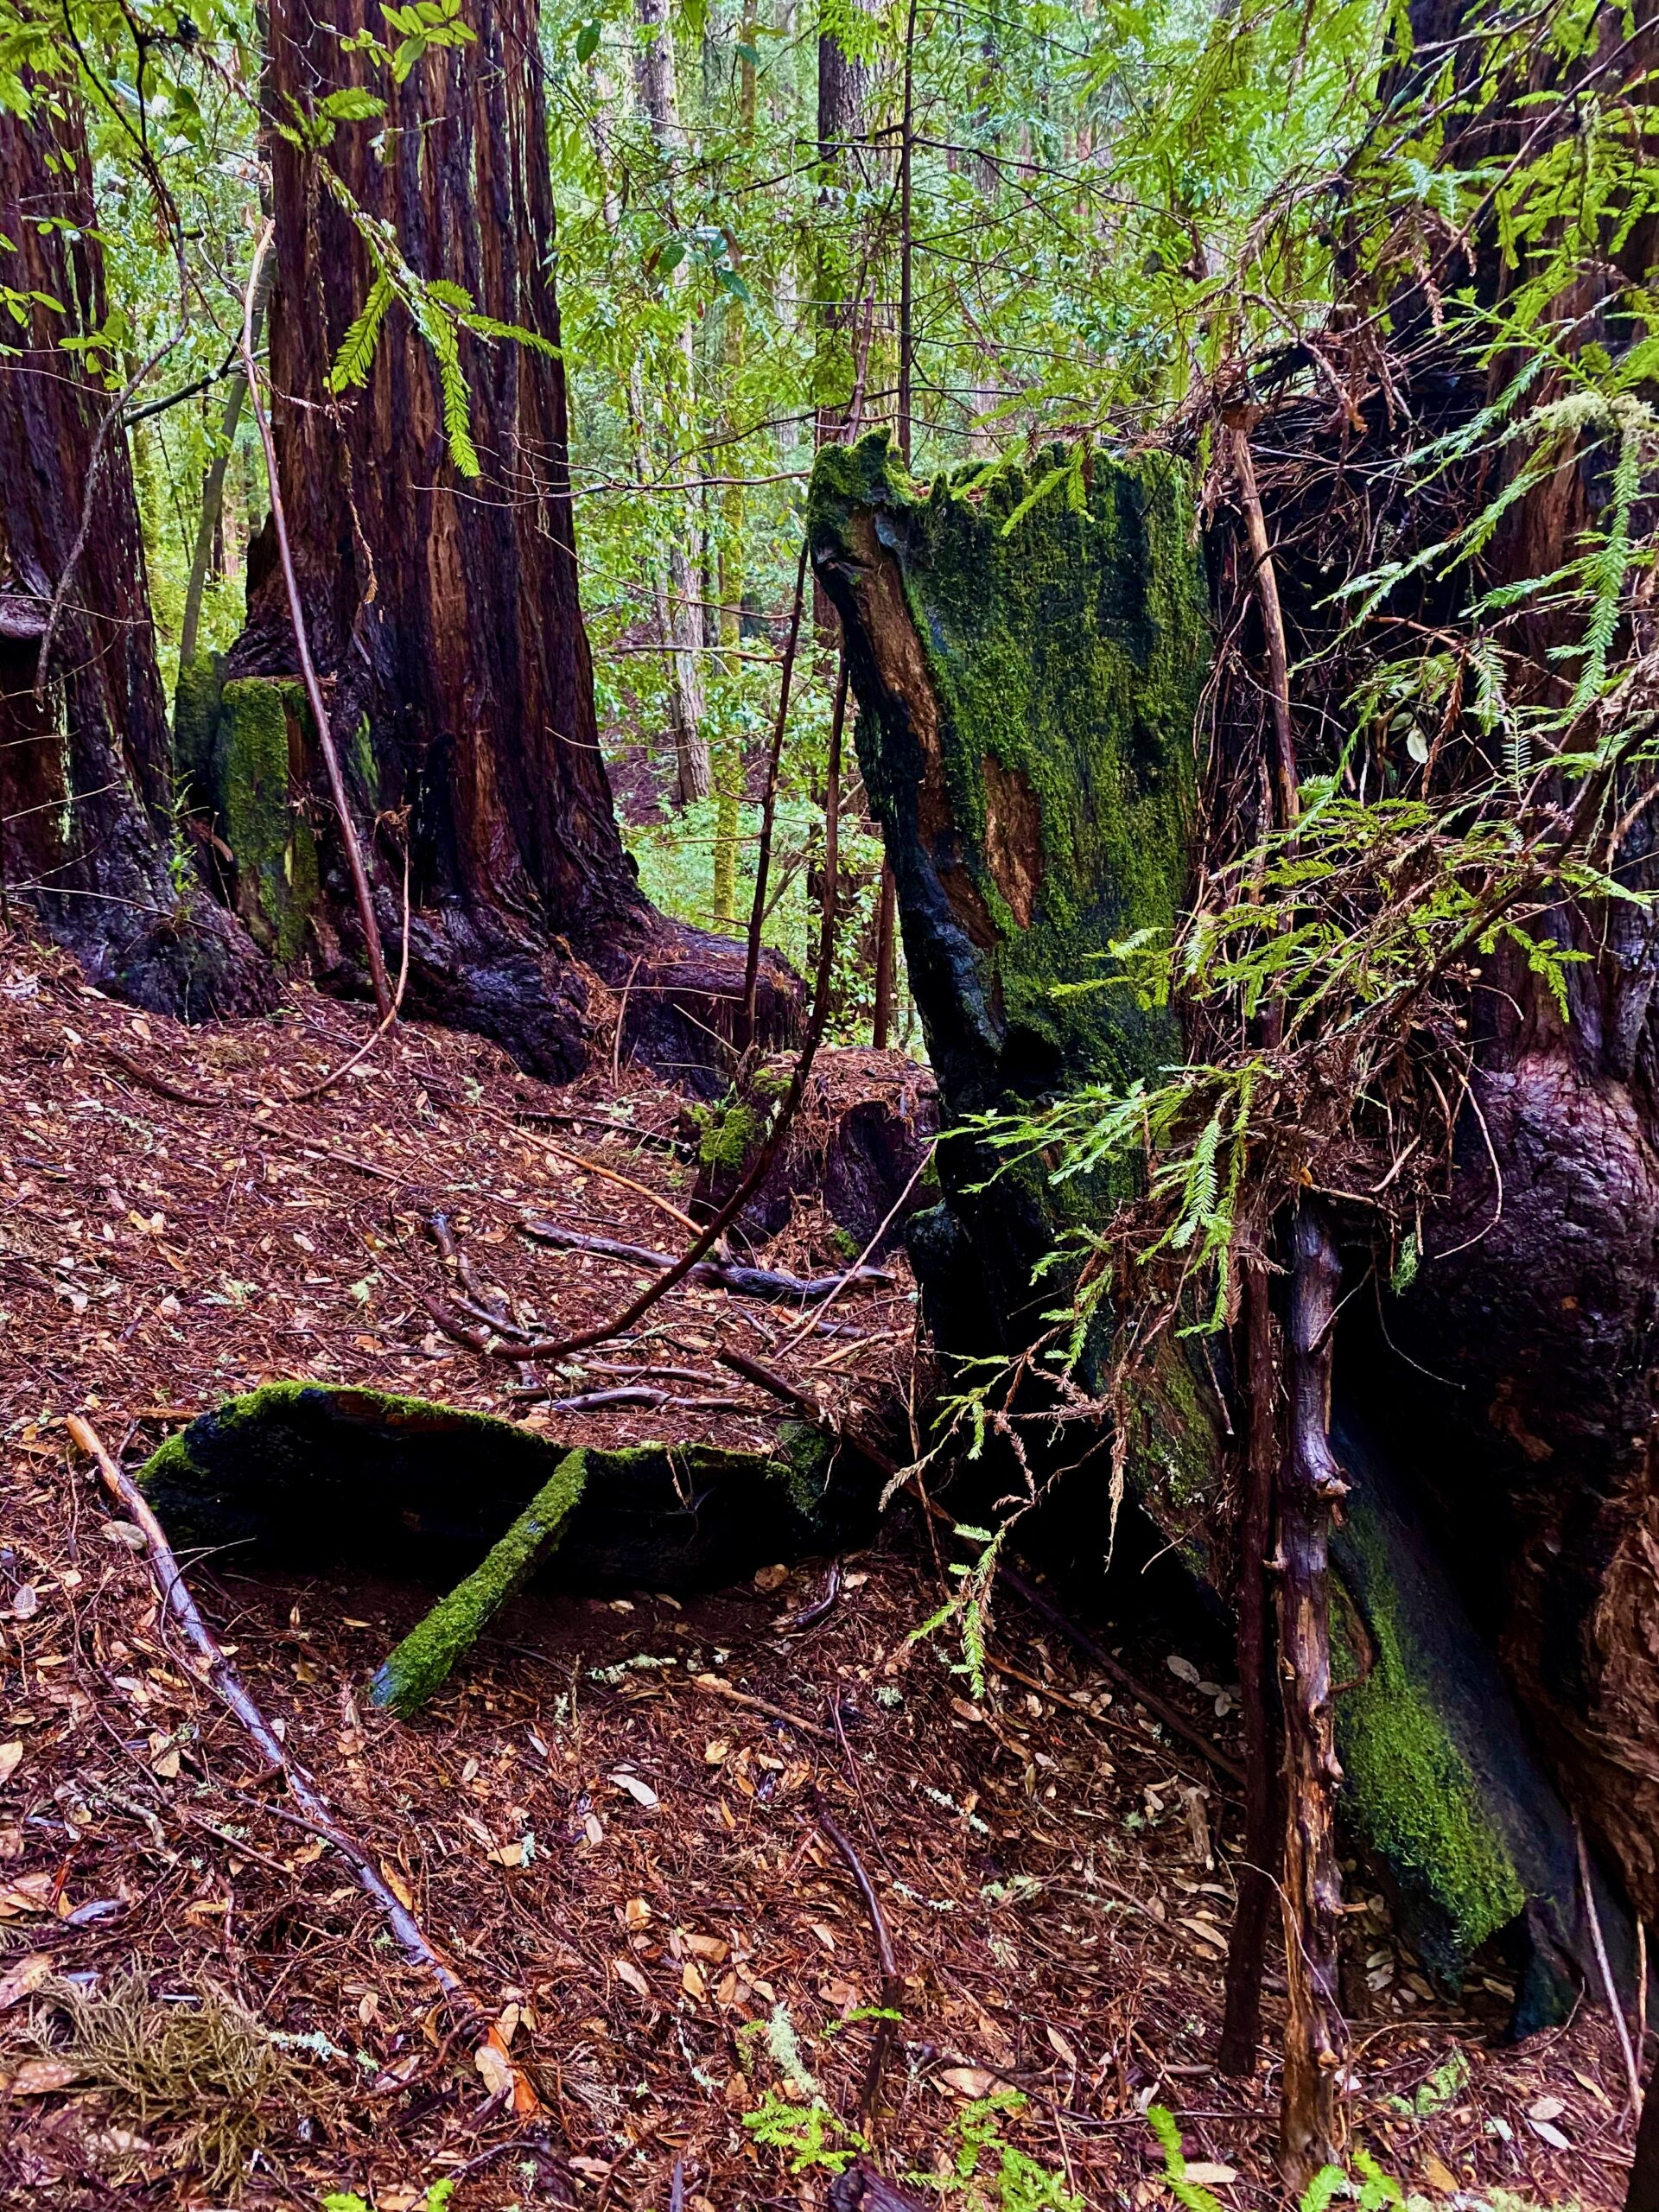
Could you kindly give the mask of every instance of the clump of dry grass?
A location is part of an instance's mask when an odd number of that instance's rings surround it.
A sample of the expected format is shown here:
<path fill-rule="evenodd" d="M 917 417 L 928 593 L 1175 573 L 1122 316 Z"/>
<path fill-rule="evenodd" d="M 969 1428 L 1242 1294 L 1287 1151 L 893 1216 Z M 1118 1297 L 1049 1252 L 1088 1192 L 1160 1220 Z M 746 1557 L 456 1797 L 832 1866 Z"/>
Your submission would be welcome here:
<path fill-rule="evenodd" d="M 236 2000 L 207 1980 L 196 1980 L 186 2002 L 153 1998 L 143 1972 L 136 1968 L 89 1993 L 66 1981 L 53 1981 L 42 1990 L 36 2031 L 41 2051 L 75 2067 L 82 2082 L 107 2094 L 113 2115 L 143 2138 L 159 2137 L 218 2194 L 233 2193 L 268 2133 L 274 2108 L 302 2101 L 298 2071 Z"/>

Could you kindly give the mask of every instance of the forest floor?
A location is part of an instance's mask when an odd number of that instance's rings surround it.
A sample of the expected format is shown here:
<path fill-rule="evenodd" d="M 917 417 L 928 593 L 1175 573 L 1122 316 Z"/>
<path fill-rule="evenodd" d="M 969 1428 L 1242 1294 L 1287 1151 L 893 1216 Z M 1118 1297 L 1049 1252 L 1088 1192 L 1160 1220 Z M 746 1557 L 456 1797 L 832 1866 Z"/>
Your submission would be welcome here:
<path fill-rule="evenodd" d="M 823 2203 L 829 2170 L 762 2139 L 790 2130 L 841 2144 L 870 2050 L 880 1987 L 871 1927 L 848 1868 L 814 1819 L 815 1792 L 863 1859 L 893 1935 L 905 1996 L 879 2133 L 887 2171 L 932 2173 L 942 2206 L 1058 2204 L 1009 2145 L 1090 2207 L 1171 2202 L 1144 2107 L 1166 2103 L 1224 2205 L 1271 2205 L 1274 2072 L 1238 2085 L 1211 2070 L 1239 1819 L 1228 1783 L 1033 1618 L 999 1606 L 991 1694 L 975 1703 L 947 1643 L 906 1641 L 939 1603 L 942 1575 L 922 1518 L 901 1501 L 821 1621 L 791 1634 L 823 1580 L 822 1562 L 698 1599 L 522 1596 L 412 1728 L 365 1708 L 364 1681 L 432 1596 L 406 1585 L 186 1560 L 191 1586 L 255 1697 L 489 2012 L 541 2109 L 458 2038 L 346 1868 L 264 1787 L 253 1746 L 176 1653 L 151 1585 L 63 1426 L 80 1410 L 130 1467 L 194 1414 L 276 1376 L 364 1383 L 527 1418 L 577 1442 L 680 1435 L 766 1446 L 780 1414 L 713 1363 L 726 1341 L 765 1358 L 789 1334 L 790 1314 L 695 1287 L 664 1302 L 650 1338 L 591 1357 L 582 1389 L 664 1354 L 691 1374 L 677 1406 L 526 1413 L 520 1370 L 451 1342 L 422 1301 L 454 1293 L 428 1226 L 441 1207 L 487 1286 L 558 1328 L 609 1310 L 640 1278 L 608 1261 L 533 1247 L 516 1229 L 525 1206 L 578 1228 L 673 1250 L 690 1174 L 671 1148 L 605 1125 L 671 1132 L 681 1102 L 637 1076 L 548 1091 L 476 1039 L 404 1025 L 327 1097 L 282 1103 L 364 1040 L 367 1014 L 296 989 L 276 1020 L 186 1032 L 88 992 L 68 962 L 14 937 L 0 942 L 0 2204 L 163 2207 L 244 2202 L 314 2208 L 332 2190 L 404 2212 L 448 2178 L 453 2212 L 512 2206 L 668 2207 L 677 2164 L 690 2212 Z M 1350 1885 L 1354 2024 L 1345 2125 L 1408 2189 L 1608 2209 L 1622 2201 L 1630 2133 L 1611 2025 L 1599 2014 L 1510 2049 L 1498 1967 L 1453 2005 L 1432 1992 L 1360 1872 Z M 858 1336 L 804 1338 L 789 1370 L 824 1397 L 902 1402 L 913 1381 L 913 1306 L 900 1262 L 893 1287 L 840 1301 Z M 1236 1754 L 1225 1700 L 1171 1639 L 1097 1628 L 1132 1672 Z M 823 1262 L 823 1225 L 809 1213 L 763 1255 L 769 1265 Z"/>

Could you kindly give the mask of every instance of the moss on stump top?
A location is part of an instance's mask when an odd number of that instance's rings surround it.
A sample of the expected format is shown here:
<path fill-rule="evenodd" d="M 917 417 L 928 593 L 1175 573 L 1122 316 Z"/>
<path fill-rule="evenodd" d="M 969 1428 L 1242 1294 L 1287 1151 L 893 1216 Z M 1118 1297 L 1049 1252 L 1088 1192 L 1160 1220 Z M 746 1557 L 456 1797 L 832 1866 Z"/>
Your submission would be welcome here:
<path fill-rule="evenodd" d="M 859 699 L 859 758 L 898 877 L 910 976 L 949 1106 L 957 1112 L 1074 1079 L 1129 1081 L 1179 1054 L 1174 1020 L 1120 987 L 1056 997 L 1053 986 L 1097 982 L 1111 972 L 1108 947 L 1139 931 L 1172 929 L 1187 873 L 1193 795 L 1193 725 L 1210 650 L 1206 601 L 1186 471 L 1166 455 L 1094 461 L 1086 472 L 1058 453 L 1029 474 L 966 471 L 918 497 L 882 434 L 819 454 L 808 524 L 815 567 L 842 613 Z"/>

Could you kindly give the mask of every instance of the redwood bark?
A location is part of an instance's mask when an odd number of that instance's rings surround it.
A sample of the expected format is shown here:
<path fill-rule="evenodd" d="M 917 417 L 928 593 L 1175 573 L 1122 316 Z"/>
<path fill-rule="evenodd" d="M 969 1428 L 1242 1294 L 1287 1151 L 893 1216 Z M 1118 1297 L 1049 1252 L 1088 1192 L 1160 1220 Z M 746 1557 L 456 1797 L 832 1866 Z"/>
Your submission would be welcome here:
<path fill-rule="evenodd" d="M 88 372 L 86 356 L 63 347 L 103 326 L 106 312 L 104 271 L 82 118 L 71 93 L 56 115 L 0 113 L 0 232 L 13 249 L 3 256 L 3 277 L 16 290 L 47 294 L 64 312 L 36 301 L 0 359 L 0 868 L 8 896 L 22 899 L 55 939 L 73 950 L 92 982 L 155 1010 L 190 1016 L 257 1010 L 270 1004 L 275 983 L 240 927 L 207 899 L 188 856 L 175 855 L 169 738 L 148 603 L 144 558 L 124 429 L 109 416 L 119 400 Z M 62 594 L 44 671 L 39 664 L 54 597 Z"/>
<path fill-rule="evenodd" d="M 1224 2018 L 1217 2057 L 1221 2071 L 1248 2075 L 1256 2069 L 1266 1943 L 1282 1862 L 1282 1821 L 1268 1580 L 1274 1497 L 1281 1448 L 1279 1421 L 1280 1368 L 1267 1267 L 1259 1258 L 1248 1264 L 1243 1291 L 1248 1430 L 1240 1514 L 1236 1607 L 1243 1745 L 1246 1777 L 1245 1834 L 1226 1974 Z"/>
<path fill-rule="evenodd" d="M 426 54 L 400 86 L 341 41 L 364 28 L 388 37 L 378 0 L 347 0 L 325 21 L 296 0 L 272 5 L 267 97 L 273 117 L 315 109 L 332 91 L 360 85 L 388 102 L 384 118 L 341 127 L 321 155 L 272 135 L 278 270 L 270 316 L 270 376 L 278 465 L 312 647 L 347 764 L 353 807 L 372 856 L 376 910 L 389 952 L 399 942 L 404 839 L 411 861 L 410 1010 L 493 1035 L 534 1071 L 566 1077 L 581 1066 L 592 1027 L 582 961 L 628 992 L 628 1048 L 654 1060 L 707 1068 L 712 1029 L 733 1031 L 741 972 L 735 948 L 666 923 L 644 902 L 619 835 L 599 743 L 588 650 L 580 613 L 563 360 L 514 340 L 460 337 L 481 476 L 461 480 L 449 460 L 435 360 L 401 307 L 388 315 L 365 389 L 330 395 L 328 372 L 373 273 L 356 226 L 326 186 L 326 162 L 422 277 L 461 284 L 481 312 L 559 345 L 543 79 L 532 0 L 482 0 L 467 16 L 474 41 Z M 268 546 L 250 557 L 249 621 L 226 675 L 289 677 L 296 665 L 292 625 Z M 342 982 L 360 978 L 361 948 L 340 847 L 321 802 L 309 808 L 322 842 L 324 899 L 314 955 Z M 765 1008 L 770 1034 L 788 1036 L 799 1000 L 772 964 Z"/>
<path fill-rule="evenodd" d="M 1659 1444 L 1653 1409 L 1659 1376 L 1659 935 L 1645 906 L 1611 901 L 1601 911 L 1563 908 L 1548 926 L 1582 956 L 1567 975 L 1568 1020 L 1513 952 L 1491 959 L 1470 1009 L 1478 1070 L 1459 1133 L 1458 1171 L 1447 1201 L 1427 1220 L 1419 1280 L 1389 1330 L 1417 1365 L 1389 1362 L 1383 1384 L 1394 1419 L 1430 1444 L 1418 1460 L 1452 1558 L 1479 1556 L 1476 1603 L 1571 1803 L 1645 1918 L 1659 1909 Z M 1573 449 L 1509 507 L 1483 559 L 1486 587 L 1554 575 L 1604 523 L 1611 487 L 1605 459 Z M 1659 247 L 1659 219 L 1645 212 L 1622 235 L 1610 216 L 1599 249 L 1552 309 L 1568 353 L 1598 345 L 1617 359 L 1634 340 L 1627 289 L 1648 285 Z M 1659 157 L 1659 120 L 1649 73 L 1659 60 L 1659 9 L 1645 0 L 1629 20 L 1612 13 L 1571 73 L 1620 99 L 1624 128 Z M 1503 622 L 1512 695 L 1525 704 L 1563 705 L 1578 670 L 1560 655 L 1583 624 L 1558 594 L 1534 594 Z M 1580 127 L 1569 100 L 1554 120 L 1516 98 L 1563 84 L 1540 60 L 1524 82 L 1469 119 L 1447 157 L 1461 167 L 1499 163 L 1544 126 L 1563 137 Z M 1637 893 L 1659 889 L 1654 810 L 1630 812 L 1655 781 L 1649 765 L 1631 771 L 1613 797 L 1606 828 L 1625 818 L 1611 870 Z M 1461 0 L 1419 0 L 1412 16 L 1426 70 L 1453 55 L 1468 13 Z M 1502 491 L 1525 459 L 1519 440 L 1468 491 L 1469 512 Z M 1475 241 L 1478 283 L 1491 296 L 1508 281 L 1494 226 Z M 1566 372 L 1548 365 L 1530 395 L 1540 404 L 1567 390 Z M 1480 397 L 1496 397 L 1520 365 L 1500 356 Z M 1651 638 L 1623 636 L 1617 652 L 1651 650 Z"/>

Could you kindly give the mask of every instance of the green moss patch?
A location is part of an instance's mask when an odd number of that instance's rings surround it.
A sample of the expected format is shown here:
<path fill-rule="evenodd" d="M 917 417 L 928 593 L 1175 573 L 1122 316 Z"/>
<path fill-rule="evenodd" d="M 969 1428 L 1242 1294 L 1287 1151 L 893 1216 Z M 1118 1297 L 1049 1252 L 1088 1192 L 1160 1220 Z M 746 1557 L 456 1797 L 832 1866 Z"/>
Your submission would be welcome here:
<path fill-rule="evenodd" d="M 562 1459 L 553 1474 L 475 1571 L 448 1593 L 398 1645 L 374 1676 L 368 1690 L 372 1702 L 410 1719 L 429 1700 L 499 1610 L 557 1546 L 583 1496 L 586 1484 L 586 1454 L 575 1450 Z"/>
<path fill-rule="evenodd" d="M 181 674 L 175 722 L 175 751 L 188 773 L 193 803 L 211 812 L 217 834 L 233 856 L 236 907 L 257 942 L 285 966 L 299 958 L 320 890 L 315 838 L 300 805 L 306 723 L 303 697 L 296 683 L 261 678 L 235 679 L 214 689 L 200 661 Z"/>
<path fill-rule="evenodd" d="M 1408 1933 L 1427 1967 L 1445 1986 L 1456 1988 L 1477 1948 L 1532 1906 L 1571 1922 L 1576 1876 L 1570 1824 L 1531 1750 L 1493 1656 L 1478 1637 L 1396 1484 L 1367 1448 L 1363 1437 L 1344 1423 L 1334 1440 L 1353 1485 L 1333 1550 L 1332 1670 L 1337 1683 L 1337 1749 L 1344 1775 L 1344 1817 L 1387 1868 L 1404 1906 Z"/>
<path fill-rule="evenodd" d="M 1095 461 L 1087 474 L 1033 498 L 1065 454 L 984 481 L 971 469 L 918 494 L 883 434 L 821 452 L 814 471 L 808 526 L 815 565 L 842 614 L 858 699 L 857 752 L 897 880 L 907 966 L 941 1088 L 944 1124 L 1082 1085 L 1154 1079 L 1184 1052 L 1174 1014 L 1108 981 L 1113 944 L 1141 932 L 1173 933 L 1185 895 L 1195 797 L 1194 725 L 1211 645 L 1189 473 L 1167 455 Z M 911 1244 L 938 1341 L 955 1354 L 1005 1354 L 1066 1300 L 1070 1269 L 1051 1263 L 1067 1231 L 1096 1226 L 1128 1192 L 1128 1171 L 1053 1184 L 1040 1160 L 1011 1166 L 965 1137 L 947 1138 L 937 1154 L 946 1206 L 912 1230 Z M 1212 1393 L 1181 1344 L 1172 1342 L 1135 1422 L 1129 1471 L 1135 1490 L 1166 1533 L 1184 1541 L 1217 1482 L 1220 1441 Z M 1097 1380 L 1106 1345 L 1103 1325 L 1083 1364 L 1085 1388 Z"/>
<path fill-rule="evenodd" d="M 1122 989 L 1056 999 L 1052 986 L 1098 978 L 1106 946 L 1141 929 L 1172 929 L 1188 870 L 1195 715 L 1211 649 L 1187 472 L 1166 456 L 1096 462 L 1081 505 L 1058 491 L 1018 514 L 1045 467 L 1001 476 L 982 493 L 968 491 L 973 471 L 914 498 L 882 434 L 819 454 L 809 514 L 814 557 L 836 598 L 856 603 L 859 759 L 899 874 L 906 953 L 937 1068 L 952 1112 L 995 1102 L 988 1093 L 1079 1078 L 1129 1081 L 1179 1055 L 1179 1033 L 1167 1010 L 1142 1008 Z M 913 632 L 934 713 L 918 713 L 906 668 L 911 649 L 886 639 L 895 607 L 876 573 L 889 563 Z"/>
<path fill-rule="evenodd" d="M 194 811 L 212 810 L 215 804 L 213 769 L 213 750 L 219 724 L 224 684 L 223 655 L 207 652 L 180 665 L 175 692 L 173 736 L 175 781 L 186 804 Z"/>

